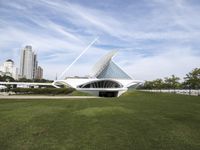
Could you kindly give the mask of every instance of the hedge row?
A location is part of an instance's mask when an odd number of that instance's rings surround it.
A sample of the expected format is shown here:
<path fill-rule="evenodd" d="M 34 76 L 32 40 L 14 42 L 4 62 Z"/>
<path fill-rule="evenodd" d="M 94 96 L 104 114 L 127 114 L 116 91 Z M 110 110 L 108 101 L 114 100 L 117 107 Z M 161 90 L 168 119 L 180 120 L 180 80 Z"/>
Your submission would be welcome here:
<path fill-rule="evenodd" d="M 52 95 L 65 94 L 67 94 L 71 93 L 75 90 L 71 88 L 14 88 L 16 89 L 11 89 L 11 91 L 16 93 L 17 94 L 46 94 L 50 95 L 48 94 Z"/>

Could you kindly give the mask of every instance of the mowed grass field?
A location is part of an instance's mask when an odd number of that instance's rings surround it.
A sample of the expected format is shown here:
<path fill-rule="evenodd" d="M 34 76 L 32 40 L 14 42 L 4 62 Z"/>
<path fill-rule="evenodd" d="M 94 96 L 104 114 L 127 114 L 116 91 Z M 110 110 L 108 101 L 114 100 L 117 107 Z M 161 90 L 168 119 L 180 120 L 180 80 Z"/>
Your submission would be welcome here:
<path fill-rule="evenodd" d="M 0 149 L 3 150 L 44 150 L 48 149 L 63 150 L 149 150 L 200 150 L 200 97 L 196 97 L 170 94 L 135 92 L 131 92 L 119 98 L 82 99 L 52 100 L 0 100 Z"/>

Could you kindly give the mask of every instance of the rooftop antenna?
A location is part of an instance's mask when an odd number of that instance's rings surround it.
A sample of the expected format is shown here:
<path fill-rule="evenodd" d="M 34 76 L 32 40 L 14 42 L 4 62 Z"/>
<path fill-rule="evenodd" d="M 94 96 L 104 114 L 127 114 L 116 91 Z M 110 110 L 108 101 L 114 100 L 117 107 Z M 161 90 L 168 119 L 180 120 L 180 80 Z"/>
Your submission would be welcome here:
<path fill-rule="evenodd" d="M 72 66 L 86 51 L 98 40 L 98 37 L 97 37 L 86 47 L 76 59 L 66 68 L 58 78 L 59 79 L 61 79 L 64 75 Z"/>

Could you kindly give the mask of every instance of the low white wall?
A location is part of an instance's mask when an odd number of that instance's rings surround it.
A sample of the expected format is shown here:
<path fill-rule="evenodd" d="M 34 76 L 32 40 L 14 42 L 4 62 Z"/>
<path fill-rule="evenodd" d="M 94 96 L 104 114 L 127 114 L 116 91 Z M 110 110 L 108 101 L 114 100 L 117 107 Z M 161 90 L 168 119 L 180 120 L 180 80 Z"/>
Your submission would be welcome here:
<path fill-rule="evenodd" d="M 159 90 L 141 90 L 139 91 L 152 92 L 156 92 L 169 93 L 184 94 L 185 95 L 200 96 L 200 88 L 199 90 L 195 90 L 183 89 L 174 89 L 176 90 L 172 89 L 163 89 Z"/>

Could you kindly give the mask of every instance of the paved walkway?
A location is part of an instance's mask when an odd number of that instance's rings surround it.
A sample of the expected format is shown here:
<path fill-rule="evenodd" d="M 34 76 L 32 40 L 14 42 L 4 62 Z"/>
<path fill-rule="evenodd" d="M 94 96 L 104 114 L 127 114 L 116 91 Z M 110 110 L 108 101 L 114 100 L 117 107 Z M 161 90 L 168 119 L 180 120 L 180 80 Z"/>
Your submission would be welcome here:
<path fill-rule="evenodd" d="M 94 98 L 98 98 L 100 97 L 92 96 L 48 96 L 42 95 L 44 96 L 39 96 L 29 95 L 31 96 L 27 95 L 12 95 L 6 96 L 0 95 L 0 100 L 3 99 L 89 99 Z"/>

